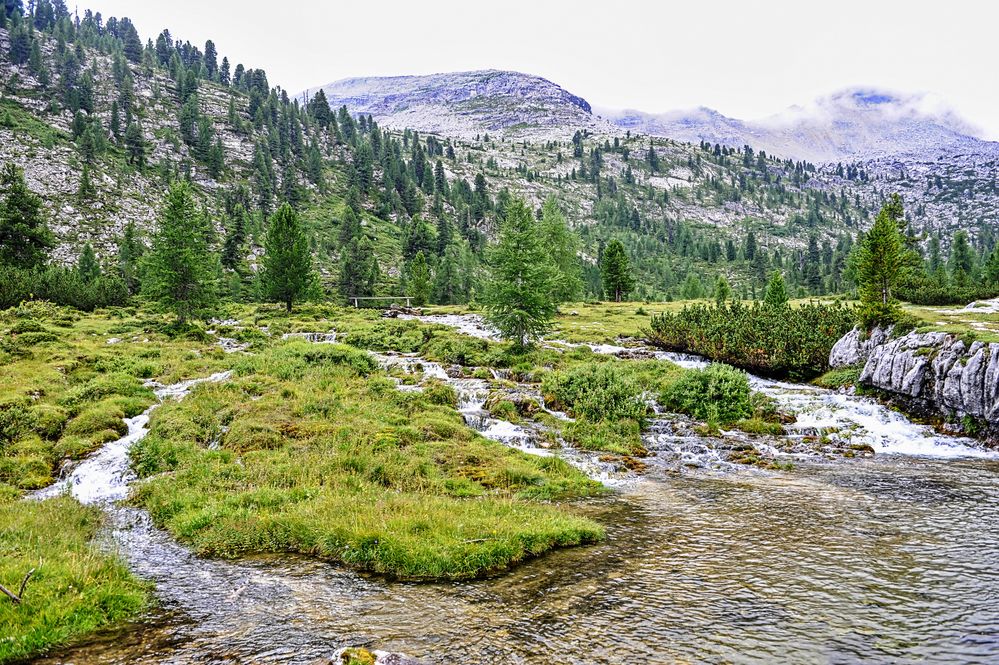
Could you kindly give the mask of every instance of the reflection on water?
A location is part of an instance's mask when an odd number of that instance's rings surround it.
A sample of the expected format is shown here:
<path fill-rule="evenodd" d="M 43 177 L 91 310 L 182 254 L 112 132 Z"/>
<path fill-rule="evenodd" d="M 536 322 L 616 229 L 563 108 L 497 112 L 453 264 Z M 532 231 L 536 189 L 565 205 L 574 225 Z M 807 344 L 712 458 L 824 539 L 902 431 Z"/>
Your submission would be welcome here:
<path fill-rule="evenodd" d="M 795 471 L 776 474 L 753 471 L 722 475 L 692 475 L 640 481 L 608 499 L 579 507 L 609 525 L 609 539 L 600 545 L 550 554 L 493 580 L 439 585 L 391 584 L 345 572 L 315 561 L 272 557 L 234 563 L 198 560 L 148 525 L 141 513 L 122 511 L 125 550 L 139 572 L 157 582 L 163 609 L 148 622 L 107 640 L 43 662 L 104 663 L 152 663 L 313 662 L 348 642 L 407 652 L 430 663 L 492 663 L 815 662 L 982 662 L 999 660 L 999 543 L 998 463 L 984 460 L 952 461 L 884 457 L 868 460 L 799 466 Z"/>

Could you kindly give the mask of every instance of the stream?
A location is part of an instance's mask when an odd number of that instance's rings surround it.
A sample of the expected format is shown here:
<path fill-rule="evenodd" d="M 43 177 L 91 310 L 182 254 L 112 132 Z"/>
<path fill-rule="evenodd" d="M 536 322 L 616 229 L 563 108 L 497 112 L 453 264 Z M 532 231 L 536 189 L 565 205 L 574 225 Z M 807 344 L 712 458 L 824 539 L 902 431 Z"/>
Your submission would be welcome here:
<path fill-rule="evenodd" d="M 401 390 L 418 390 L 420 380 L 434 378 L 454 386 L 466 421 L 486 436 L 533 454 L 558 455 L 614 488 L 607 497 L 578 504 L 577 510 L 607 525 L 607 540 L 596 545 L 553 552 L 489 580 L 436 584 L 391 583 L 302 557 L 262 556 L 231 562 L 198 558 L 151 525 L 145 512 L 118 504 L 133 477 L 127 465 L 127 449 L 145 434 L 150 411 L 127 421 L 129 433 L 78 465 L 67 480 L 34 495 L 41 499 L 67 487 L 83 502 L 101 504 L 111 517 L 104 544 L 117 549 L 137 574 L 155 583 L 159 607 L 149 617 L 96 642 L 36 662 L 77 664 L 228 663 L 324 663 L 339 646 L 356 645 L 406 653 L 427 663 L 665 663 L 676 662 L 913 663 L 998 662 L 999 653 L 999 458 L 970 440 L 940 435 L 864 397 L 752 377 L 752 385 L 798 416 L 781 442 L 753 443 L 770 456 L 795 462 L 791 470 L 773 472 L 726 462 L 723 443 L 743 435 L 707 439 L 665 417 L 654 421 L 644 439 L 650 454 L 642 474 L 626 470 L 590 452 L 542 447 L 534 422 L 514 424 L 493 418 L 483 409 L 491 382 L 462 376 L 412 355 L 376 355 L 393 374 L 412 373 L 416 381 L 398 382 Z M 869 445 L 875 455 L 848 459 L 809 451 L 817 438 Z M 480 337 L 492 335 L 475 316 L 422 317 Z M 155 387 L 159 400 L 183 398 L 199 381 Z M 700 358 L 648 351 L 656 357 L 698 367 Z M 620 355 L 624 347 L 601 345 L 593 351 Z M 202 380 L 226 380 L 224 372 Z"/>

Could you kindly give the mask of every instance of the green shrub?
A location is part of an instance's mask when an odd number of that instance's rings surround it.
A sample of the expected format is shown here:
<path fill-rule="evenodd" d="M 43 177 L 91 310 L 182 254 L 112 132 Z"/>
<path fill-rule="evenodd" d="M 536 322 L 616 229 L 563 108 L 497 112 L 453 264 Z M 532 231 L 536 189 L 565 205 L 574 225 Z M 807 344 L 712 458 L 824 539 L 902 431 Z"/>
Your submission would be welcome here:
<path fill-rule="evenodd" d="M 32 428 L 35 432 L 44 438 L 50 440 L 55 440 L 59 438 L 63 431 L 68 420 L 68 415 L 66 411 L 58 406 L 42 404 L 34 406 L 31 410 L 34 422 Z"/>
<path fill-rule="evenodd" d="M 846 386 L 856 385 L 858 381 L 862 366 L 850 366 L 831 370 L 813 380 L 814 384 L 824 388 L 834 389 Z"/>
<path fill-rule="evenodd" d="M 20 334 L 34 332 L 46 332 L 46 330 L 40 322 L 34 319 L 18 319 L 12 327 L 10 331 L 13 334 Z"/>
<path fill-rule="evenodd" d="M 607 362 L 578 365 L 568 370 L 548 373 L 542 379 L 542 391 L 547 402 L 556 408 L 566 410 L 575 417 L 592 421 L 630 419 L 643 424 L 648 408 L 642 397 L 643 389 L 622 364 Z"/>
<path fill-rule="evenodd" d="M 755 303 L 751 307 L 736 301 L 730 304 L 712 306 L 701 304 L 688 305 L 676 313 L 667 312 L 654 316 L 645 334 L 651 343 L 663 349 L 697 354 L 714 361 L 723 362 L 764 376 L 787 377 L 800 380 L 814 377 L 827 369 L 829 352 L 834 344 L 855 325 L 857 317 L 855 309 L 838 304 L 826 305 L 811 303 L 799 307 L 773 306 Z"/>
<path fill-rule="evenodd" d="M 142 381 L 128 374 L 119 372 L 114 372 L 95 377 L 67 391 L 58 401 L 60 405 L 66 407 L 72 413 L 78 410 L 85 404 L 97 401 L 110 396 L 116 396 L 144 398 L 151 402 L 153 398 L 153 393 L 148 387 L 144 386 Z"/>
<path fill-rule="evenodd" d="M 66 425 L 65 430 L 66 435 L 89 435 L 108 430 L 114 431 L 120 436 L 127 433 L 127 426 L 124 422 L 125 412 L 115 400 L 104 400 L 84 409 Z"/>
<path fill-rule="evenodd" d="M 26 397 L 11 397 L 0 400 L 0 444 L 15 440 L 29 431 L 34 423 L 30 407 L 30 399 Z"/>
<path fill-rule="evenodd" d="M 677 412 L 687 414 L 697 419 L 726 425 L 753 414 L 751 394 L 747 376 L 744 372 L 723 364 L 713 364 L 704 369 L 687 371 L 681 378 L 666 389 L 661 397 L 662 404 L 667 408 Z"/>
<path fill-rule="evenodd" d="M 593 423 L 583 420 L 567 423 L 562 426 L 562 435 L 565 441 L 580 449 L 604 451 L 625 455 L 633 455 L 644 456 L 647 452 L 641 441 L 641 428 L 637 421 L 629 419 L 618 420 Z"/>
<path fill-rule="evenodd" d="M 126 285 L 117 275 L 103 275 L 89 282 L 83 279 L 76 270 L 54 266 L 38 269 L 27 270 L 4 266 L 0 270 L 0 309 L 16 306 L 22 302 L 36 299 L 69 306 L 86 311 L 92 311 L 97 308 L 126 304 L 131 296 Z"/>

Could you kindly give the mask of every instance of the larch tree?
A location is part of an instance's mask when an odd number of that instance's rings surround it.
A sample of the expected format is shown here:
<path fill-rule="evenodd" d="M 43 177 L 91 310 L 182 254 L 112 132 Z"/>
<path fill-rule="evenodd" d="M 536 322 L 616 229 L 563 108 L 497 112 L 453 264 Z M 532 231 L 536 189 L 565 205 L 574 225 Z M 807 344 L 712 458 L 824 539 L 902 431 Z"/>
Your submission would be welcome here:
<path fill-rule="evenodd" d="M 549 255 L 544 245 L 540 225 L 523 200 L 513 198 L 507 208 L 505 218 L 500 226 L 498 242 L 490 253 L 490 279 L 486 286 L 484 301 L 487 321 L 499 331 L 503 337 L 514 342 L 520 349 L 525 347 L 548 331 L 556 312 L 556 304 L 552 294 L 554 272 Z"/>
<path fill-rule="evenodd" d="M 156 232 L 153 236 L 151 249 L 147 255 L 142 287 L 145 294 L 162 308 L 175 314 L 180 324 L 207 310 L 217 303 L 219 268 L 215 253 L 210 250 L 208 241 L 211 230 L 208 220 L 196 207 L 189 185 L 182 180 L 171 186 Z"/>
<path fill-rule="evenodd" d="M 606 247 L 601 258 L 600 267 L 601 276 L 605 294 L 616 302 L 621 302 L 635 287 L 635 281 L 627 254 L 623 244 L 615 238 Z"/>
<path fill-rule="evenodd" d="M 312 259 L 309 243 L 296 211 L 286 202 L 271 217 L 265 240 L 265 252 L 262 259 L 262 278 L 265 294 L 271 301 L 284 303 L 287 311 L 291 313 L 294 301 L 305 295 L 312 279 Z"/>
<path fill-rule="evenodd" d="M 581 295 L 583 287 L 581 275 L 581 267 L 578 256 L 579 248 L 579 239 L 568 226 L 566 220 L 555 199 L 550 197 L 545 202 L 542 208 L 541 229 L 542 241 L 548 252 L 549 259 L 554 269 L 554 279 L 552 289 L 552 294 L 556 304 L 575 301 Z"/>
<path fill-rule="evenodd" d="M 423 306 L 428 302 L 433 288 L 432 276 L 424 253 L 422 250 L 418 252 L 410 263 L 409 270 L 409 284 L 408 293 L 413 299 L 413 303 L 417 306 Z"/>
<path fill-rule="evenodd" d="M 779 270 L 774 270 L 771 275 L 767 285 L 763 300 L 764 306 L 774 309 L 788 307 L 789 298 L 784 278 L 782 274 Z"/>

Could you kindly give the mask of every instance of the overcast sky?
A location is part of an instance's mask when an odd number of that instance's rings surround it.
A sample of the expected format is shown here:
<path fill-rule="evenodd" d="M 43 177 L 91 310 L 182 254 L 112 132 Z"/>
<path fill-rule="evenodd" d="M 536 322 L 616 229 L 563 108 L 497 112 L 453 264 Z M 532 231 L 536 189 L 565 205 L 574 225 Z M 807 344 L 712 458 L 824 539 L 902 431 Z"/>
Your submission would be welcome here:
<path fill-rule="evenodd" d="M 225 0 L 81 0 L 80 11 L 88 6 L 106 16 L 131 16 L 145 39 L 163 28 L 200 46 L 210 37 L 232 62 L 266 69 L 270 82 L 293 92 L 352 76 L 415 74 L 490 68 L 516 70 L 544 76 L 599 107 L 637 109 L 654 112 L 704 105 L 739 119 L 756 119 L 848 86 L 874 86 L 898 91 L 938 93 L 989 138 L 999 139 L 999 81 L 996 50 L 999 6 L 991 0 L 845 0 L 807 1 L 718 0 L 582 2 L 535 0 L 502 0 L 487 3 L 463 0 L 264 2 Z"/>

